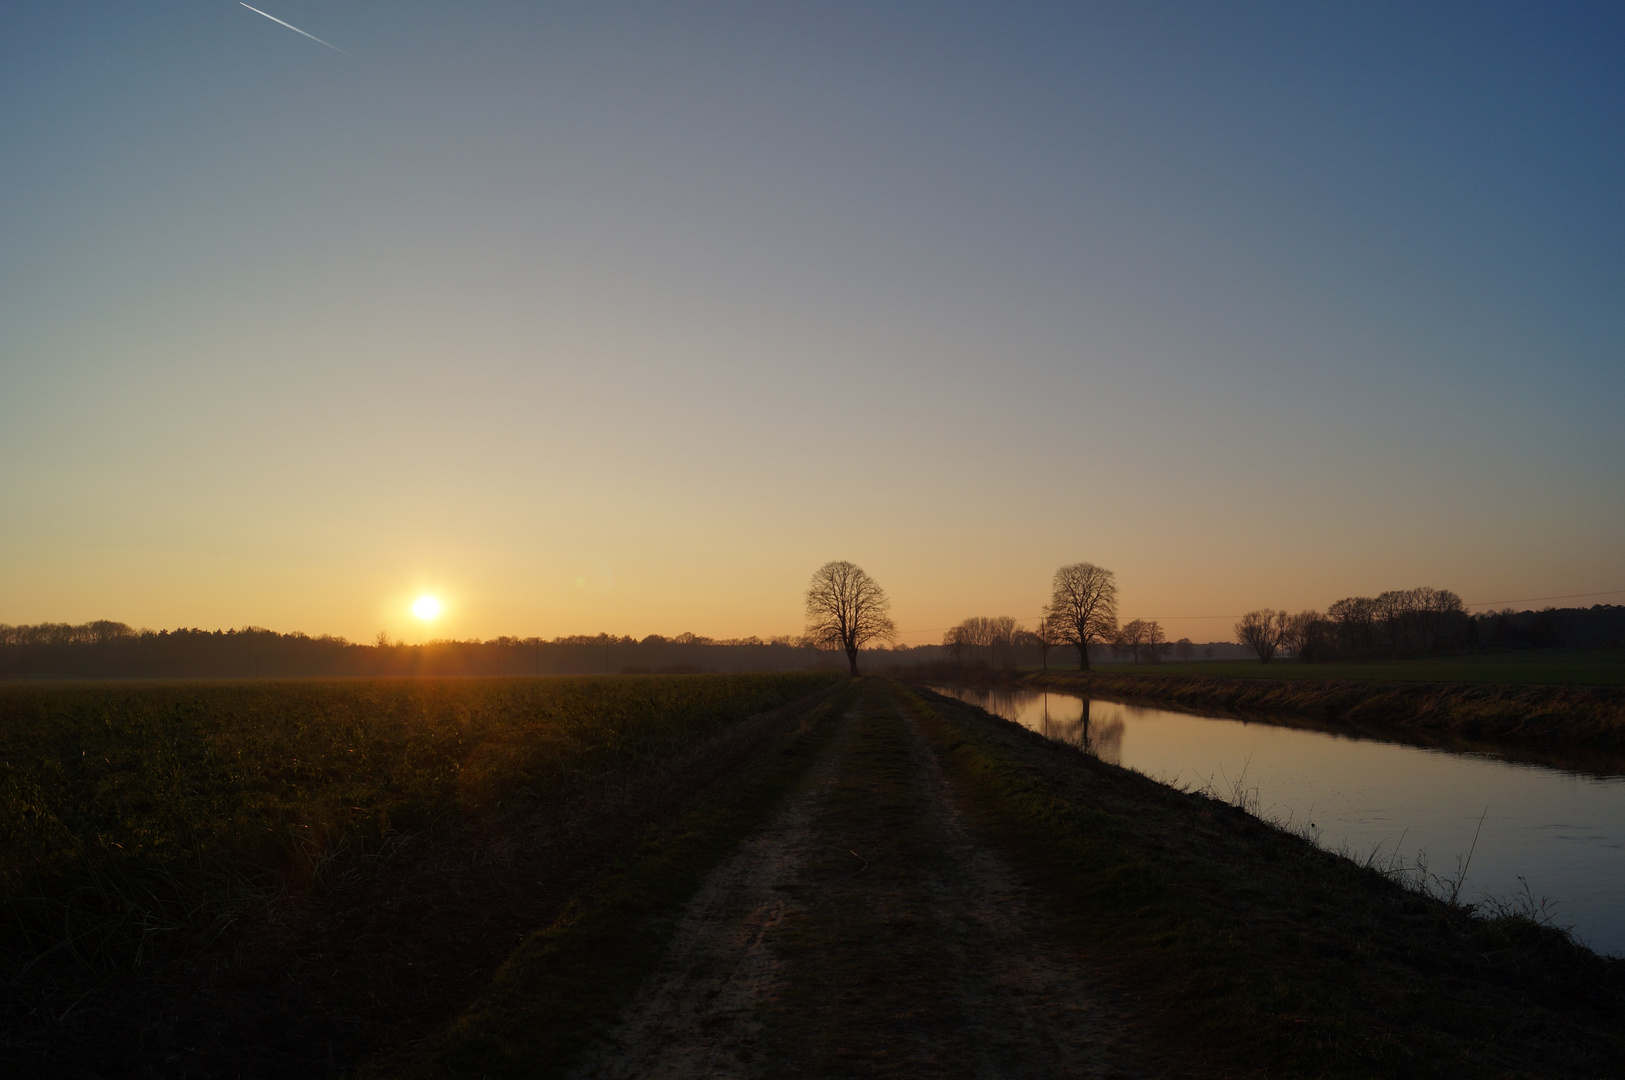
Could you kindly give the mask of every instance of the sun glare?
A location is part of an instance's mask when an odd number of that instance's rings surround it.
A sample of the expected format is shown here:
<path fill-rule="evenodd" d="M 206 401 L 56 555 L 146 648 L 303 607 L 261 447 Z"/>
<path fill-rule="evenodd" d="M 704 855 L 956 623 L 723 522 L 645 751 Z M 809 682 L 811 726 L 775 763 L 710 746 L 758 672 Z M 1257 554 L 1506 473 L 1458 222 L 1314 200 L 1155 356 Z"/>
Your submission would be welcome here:
<path fill-rule="evenodd" d="M 434 619 L 441 613 L 442 605 L 438 599 L 429 595 L 422 595 L 412 605 L 412 613 L 422 620 L 429 621 Z"/>

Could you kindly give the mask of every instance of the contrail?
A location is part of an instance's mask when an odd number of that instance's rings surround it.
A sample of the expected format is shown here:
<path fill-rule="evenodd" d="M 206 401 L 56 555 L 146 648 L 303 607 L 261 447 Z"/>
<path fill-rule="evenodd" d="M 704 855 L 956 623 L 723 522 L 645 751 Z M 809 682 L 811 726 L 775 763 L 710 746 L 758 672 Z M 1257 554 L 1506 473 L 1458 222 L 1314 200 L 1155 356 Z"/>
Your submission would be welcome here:
<path fill-rule="evenodd" d="M 344 55 L 354 57 L 343 50 L 282 20 L 238 0 L 242 6 L 308 38 Z"/>

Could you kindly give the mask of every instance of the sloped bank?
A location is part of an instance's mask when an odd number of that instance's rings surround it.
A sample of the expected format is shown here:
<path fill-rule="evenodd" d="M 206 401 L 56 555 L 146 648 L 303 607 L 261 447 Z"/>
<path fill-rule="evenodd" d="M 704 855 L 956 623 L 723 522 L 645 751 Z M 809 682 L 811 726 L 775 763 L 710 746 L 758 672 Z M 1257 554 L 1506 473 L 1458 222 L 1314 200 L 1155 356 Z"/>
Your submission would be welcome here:
<path fill-rule="evenodd" d="M 1576 746 L 1625 749 L 1625 688 L 1610 686 L 1576 686 L 1267 679 L 1169 674 L 1132 674 L 1048 671 L 1020 677 L 1019 685 L 1210 711 L 1307 716 L 1351 724 L 1371 724 L 1439 732 L 1459 738 L 1517 743 L 1535 747 Z"/>

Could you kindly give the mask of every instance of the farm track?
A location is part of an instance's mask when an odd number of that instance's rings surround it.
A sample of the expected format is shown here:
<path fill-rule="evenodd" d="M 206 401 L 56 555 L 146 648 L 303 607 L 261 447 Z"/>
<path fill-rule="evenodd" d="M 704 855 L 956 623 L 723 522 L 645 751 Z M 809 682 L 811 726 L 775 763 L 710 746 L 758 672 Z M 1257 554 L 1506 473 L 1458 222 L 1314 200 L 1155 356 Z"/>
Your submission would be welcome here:
<path fill-rule="evenodd" d="M 614 1031 L 590 1050 L 575 1072 L 577 1078 L 828 1076 L 983 1077 L 1141 1076 L 1157 1074 L 1132 1061 L 1117 1034 L 1131 1027 L 1125 1000 L 1065 958 L 1041 934 L 1045 925 L 1003 858 L 972 836 L 932 750 L 891 693 L 874 683 L 801 789 L 776 818 L 715 871 L 688 906 L 661 969 L 646 982 Z"/>
<path fill-rule="evenodd" d="M 100 988 L 59 1020 L 39 1016 L 5 1048 L 5 1074 L 44 1077 L 306 1077 L 336 1075 L 382 1050 L 402 1046 L 439 1028 L 473 996 L 526 933 L 553 920 L 569 899 L 598 877 L 652 826 L 671 819 L 703 792 L 736 773 L 831 692 L 833 688 L 734 725 L 712 739 L 649 768 L 594 778 L 559 801 L 543 802 L 477 833 L 395 856 L 395 865 L 370 881 L 338 890 L 323 900 L 286 905 L 272 919 L 244 930 L 230 953 L 156 979 L 130 980 Z"/>

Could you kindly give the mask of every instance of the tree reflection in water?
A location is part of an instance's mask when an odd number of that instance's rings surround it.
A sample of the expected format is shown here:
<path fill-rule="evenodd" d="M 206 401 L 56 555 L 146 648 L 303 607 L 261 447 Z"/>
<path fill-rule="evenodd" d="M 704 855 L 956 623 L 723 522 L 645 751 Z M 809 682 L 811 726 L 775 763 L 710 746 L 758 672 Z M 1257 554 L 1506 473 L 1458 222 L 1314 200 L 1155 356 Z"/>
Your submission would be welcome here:
<path fill-rule="evenodd" d="M 1033 728 L 1048 738 L 1075 746 L 1111 764 L 1120 764 L 1125 726 L 1122 719 L 1115 716 L 1103 722 L 1091 722 L 1089 701 L 1075 696 L 996 688 L 978 689 L 976 704 L 1001 718 Z M 1029 711 L 1034 704 L 1039 704 L 1039 715 L 1034 718 Z"/>

